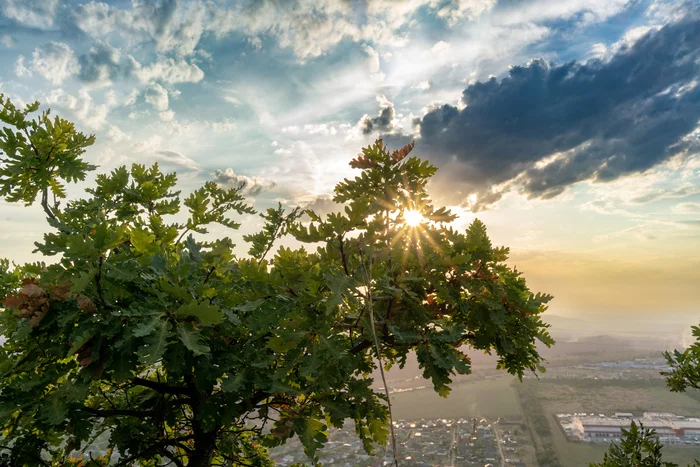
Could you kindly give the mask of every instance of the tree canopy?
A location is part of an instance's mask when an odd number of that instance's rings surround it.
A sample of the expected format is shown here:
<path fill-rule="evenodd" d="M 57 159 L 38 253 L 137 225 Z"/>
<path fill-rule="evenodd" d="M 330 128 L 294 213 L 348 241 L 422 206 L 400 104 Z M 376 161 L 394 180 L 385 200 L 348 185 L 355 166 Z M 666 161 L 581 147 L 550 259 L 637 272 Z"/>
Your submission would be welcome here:
<path fill-rule="evenodd" d="M 256 213 L 237 188 L 208 183 L 184 197 L 177 189 L 177 175 L 137 164 L 97 175 L 81 199 L 66 199 L 65 183 L 86 180 L 95 168 L 82 157 L 95 138 L 81 133 L 66 119 L 50 119 L 48 110 L 32 120 L 38 102 L 21 111 L 0 95 L 0 194 L 8 201 L 31 205 L 39 199 L 50 228 L 35 248 L 51 262 L 19 265 L 0 262 L 0 333 L 7 339 L 0 349 L 0 422 L 3 428 L 4 461 L 14 465 L 66 465 L 98 435 L 108 434 L 110 453 L 96 461 L 104 465 L 271 465 L 266 449 L 297 435 L 312 460 L 327 439 L 328 428 L 351 422 L 368 452 L 388 443 L 388 398 L 372 388 L 378 352 L 385 366 L 403 365 L 412 351 L 437 393 L 447 397 L 453 375 L 470 373 L 469 352 L 492 352 L 498 356 L 498 367 L 521 378 L 526 371 L 543 370 L 536 343 L 553 344 L 541 317 L 551 296 L 531 292 L 520 272 L 507 265 L 508 249 L 491 245 L 484 224 L 476 219 L 463 233 L 449 226 L 456 217 L 446 208 L 433 206 L 425 187 L 437 168 L 411 154 L 412 145 L 391 152 L 379 139 L 349 163 L 359 174 L 336 185 L 334 199 L 344 210 L 323 216 L 307 210 L 272 208 L 261 214 L 266 224 L 260 232 L 241 237 L 250 246 L 247 256 L 236 256 L 232 238 L 214 238 L 207 230 L 215 223 L 235 231 L 246 217 Z M 292 235 L 301 247 L 276 247 L 281 236 Z"/>

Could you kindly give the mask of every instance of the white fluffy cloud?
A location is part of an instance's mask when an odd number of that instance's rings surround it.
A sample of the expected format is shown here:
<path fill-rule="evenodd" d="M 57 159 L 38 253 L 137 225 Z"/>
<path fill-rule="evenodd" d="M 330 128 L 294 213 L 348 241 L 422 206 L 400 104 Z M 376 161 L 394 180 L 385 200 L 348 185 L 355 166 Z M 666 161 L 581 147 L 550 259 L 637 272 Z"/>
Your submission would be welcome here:
<path fill-rule="evenodd" d="M 110 125 L 107 131 L 107 136 L 111 141 L 116 143 L 132 139 L 131 136 L 116 125 Z"/>
<path fill-rule="evenodd" d="M 475 19 L 492 8 L 496 0 L 408 0 L 400 2 L 366 2 L 366 21 L 357 21 L 357 12 L 352 3 L 342 0 L 291 0 L 284 2 L 261 0 L 251 4 L 243 2 L 226 5 L 200 0 L 187 2 L 134 2 L 131 8 L 121 8 L 94 1 L 80 6 L 74 12 L 74 22 L 78 28 L 96 38 L 118 37 L 125 42 L 152 41 L 159 52 L 171 52 L 185 57 L 196 52 L 202 37 L 207 34 L 220 38 L 234 31 L 248 35 L 251 48 L 258 51 L 262 46 L 261 36 L 272 36 L 280 47 L 289 49 L 302 60 L 318 57 L 345 39 L 356 41 L 370 41 L 376 44 L 394 47 L 406 44 L 407 34 L 400 30 L 408 25 L 418 10 L 427 6 L 452 26 L 463 20 Z"/>
<path fill-rule="evenodd" d="M 21 25 L 32 28 L 41 29 L 49 29 L 54 26 L 55 17 L 59 4 L 59 0 L 2 0 L 2 12 L 8 19 L 12 20 Z"/>
<path fill-rule="evenodd" d="M 20 55 L 17 60 L 15 66 L 15 75 L 21 78 L 27 77 L 31 77 L 33 74 L 31 70 L 25 65 L 25 57 Z"/>
<path fill-rule="evenodd" d="M 61 84 L 66 78 L 79 72 L 80 68 L 78 61 L 72 49 L 65 43 L 51 41 L 35 49 L 32 55 L 31 70 L 37 73 L 53 84 L 56 85 Z"/>
<path fill-rule="evenodd" d="M 124 9 L 101 2 L 92 1 L 78 7 L 73 13 L 73 21 L 79 29 L 95 38 L 107 38 L 114 37 L 127 42 L 137 40 L 154 42 L 159 52 L 173 52 L 182 56 L 192 54 L 198 44 L 207 24 L 206 16 L 208 3 L 199 1 L 185 2 L 172 1 L 166 2 L 133 2 L 131 8 Z"/>
<path fill-rule="evenodd" d="M 134 61 L 134 69 L 133 73 L 138 77 L 141 82 L 146 83 L 153 81 L 161 81 L 170 84 L 190 82 L 200 82 L 204 77 L 204 73 L 196 64 L 190 63 L 182 59 L 178 60 L 168 58 L 166 59 L 161 59 L 147 66 L 142 66 Z"/>
<path fill-rule="evenodd" d="M 161 112 L 168 110 L 169 104 L 168 94 L 166 89 L 159 84 L 153 83 L 146 89 L 145 94 L 145 99 L 146 103 L 150 104 L 155 109 Z"/>
<path fill-rule="evenodd" d="M 442 6 L 437 11 L 437 16 L 444 19 L 450 25 L 454 25 L 463 20 L 472 20 L 491 10 L 496 5 L 496 0 L 453 0 Z M 433 4 L 438 3 L 433 0 Z"/>
<path fill-rule="evenodd" d="M 276 182 L 262 177 L 255 176 L 251 177 L 244 175 L 236 174 L 232 168 L 228 168 L 224 170 L 217 170 L 214 174 L 215 181 L 220 184 L 231 187 L 242 187 L 241 193 L 248 196 L 256 196 L 262 192 L 272 189 L 276 186 Z"/>
<path fill-rule="evenodd" d="M 68 111 L 75 120 L 92 130 L 99 130 L 103 128 L 106 122 L 106 119 L 113 105 L 109 95 L 105 95 L 105 102 L 97 105 L 87 89 L 81 89 L 77 96 L 67 93 L 63 89 L 59 88 L 53 90 L 39 100 L 62 111 Z"/>

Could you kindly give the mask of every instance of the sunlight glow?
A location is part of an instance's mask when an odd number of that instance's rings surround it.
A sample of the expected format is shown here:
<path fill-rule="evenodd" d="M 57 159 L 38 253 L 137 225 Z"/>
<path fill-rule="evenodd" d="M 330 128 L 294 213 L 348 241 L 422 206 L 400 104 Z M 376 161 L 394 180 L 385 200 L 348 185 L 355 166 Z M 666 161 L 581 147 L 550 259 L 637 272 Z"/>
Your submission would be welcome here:
<path fill-rule="evenodd" d="M 404 220 L 406 224 L 411 227 L 416 227 L 425 221 L 425 219 L 419 211 L 413 210 L 406 210 L 403 215 Z"/>

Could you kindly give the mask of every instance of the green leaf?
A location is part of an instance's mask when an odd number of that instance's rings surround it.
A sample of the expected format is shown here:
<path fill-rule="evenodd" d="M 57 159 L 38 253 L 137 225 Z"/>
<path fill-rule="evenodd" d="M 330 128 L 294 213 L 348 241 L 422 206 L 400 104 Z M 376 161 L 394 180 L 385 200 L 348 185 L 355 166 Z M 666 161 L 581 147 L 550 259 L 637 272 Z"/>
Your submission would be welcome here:
<path fill-rule="evenodd" d="M 88 286 L 93 280 L 96 274 L 97 269 L 93 268 L 88 269 L 90 270 L 80 272 L 78 278 L 74 279 L 71 288 L 71 292 L 75 294 L 81 294 L 86 290 Z"/>
<path fill-rule="evenodd" d="M 130 239 L 131 243 L 135 250 L 139 253 L 144 253 L 150 249 L 152 245 L 155 240 L 155 235 L 144 230 L 138 229 L 133 229 L 130 233 Z"/>
<path fill-rule="evenodd" d="M 199 318 L 199 319 L 203 325 L 207 326 L 219 324 L 224 318 L 224 313 L 221 312 L 218 307 L 209 303 L 205 302 L 198 303 L 195 299 L 193 301 L 180 307 L 176 312 L 177 315 L 182 316 L 191 316 Z"/>
<path fill-rule="evenodd" d="M 138 352 L 141 362 L 145 364 L 153 364 L 160 360 L 169 344 L 169 338 L 171 334 L 170 329 L 171 327 L 169 322 L 161 319 L 157 324 L 155 332 L 147 337 L 147 344 L 141 347 Z"/>
<path fill-rule="evenodd" d="M 227 393 L 236 392 L 241 389 L 246 381 L 246 371 L 242 371 L 233 376 L 227 374 L 227 377 L 222 380 L 221 385 L 222 390 Z"/>
<path fill-rule="evenodd" d="M 162 319 L 160 315 L 156 315 L 147 320 L 142 322 L 137 325 L 132 334 L 136 337 L 142 337 L 147 336 L 151 334 L 161 327 L 162 323 Z"/>
<path fill-rule="evenodd" d="M 39 418 L 52 425 L 60 425 L 67 417 L 69 410 L 66 401 L 61 397 L 55 393 L 45 398 L 39 410 Z"/>
<path fill-rule="evenodd" d="M 209 347 L 201 342 L 200 333 L 190 328 L 188 328 L 183 325 L 178 325 L 178 331 L 180 340 L 185 346 L 189 350 L 196 356 L 205 355 L 209 355 L 210 351 Z"/>

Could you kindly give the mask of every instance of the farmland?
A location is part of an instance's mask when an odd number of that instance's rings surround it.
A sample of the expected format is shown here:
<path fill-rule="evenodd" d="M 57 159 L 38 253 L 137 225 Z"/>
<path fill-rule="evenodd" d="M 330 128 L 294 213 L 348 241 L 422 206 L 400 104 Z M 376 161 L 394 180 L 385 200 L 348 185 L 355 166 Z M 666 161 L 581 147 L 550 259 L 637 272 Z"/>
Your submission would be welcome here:
<path fill-rule="evenodd" d="M 446 398 L 440 397 L 431 387 L 423 389 L 392 394 L 392 401 L 395 418 L 409 420 L 446 418 L 450 419 L 475 417 L 496 418 L 503 416 L 523 416 L 517 401 L 515 390 L 512 384 L 516 379 L 509 376 L 497 376 L 499 377 L 460 383 L 453 385 L 451 394 Z"/>

